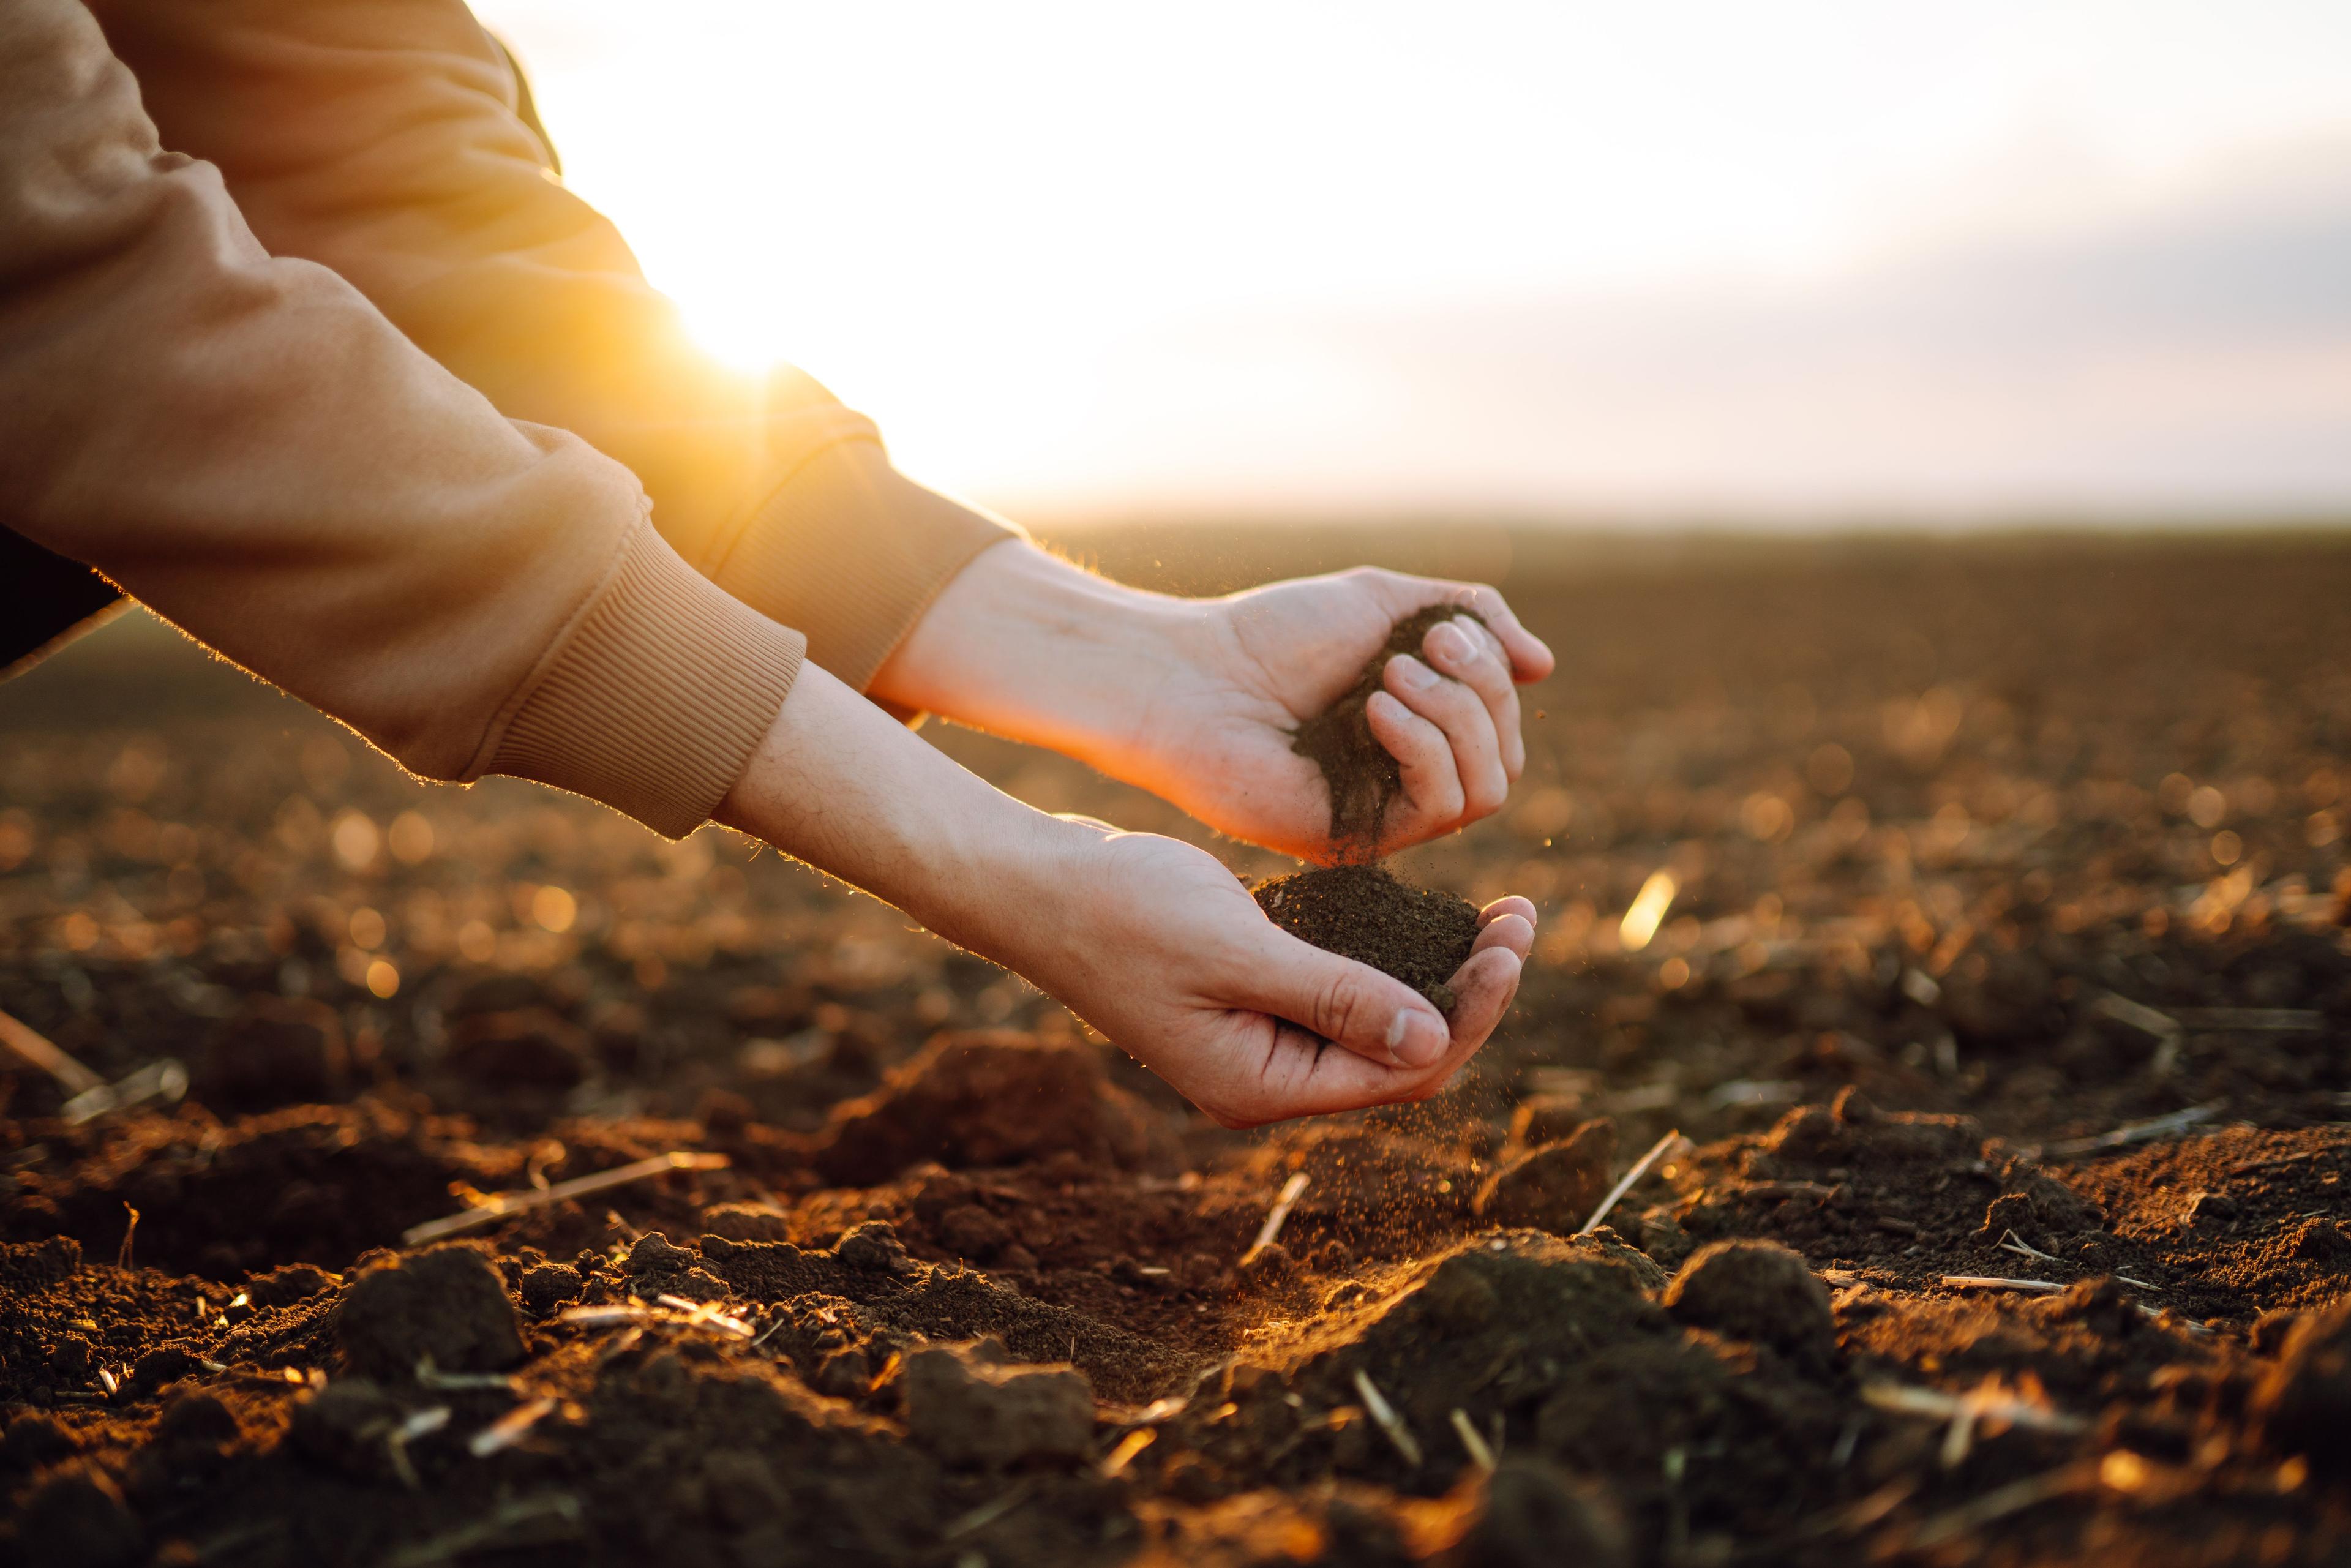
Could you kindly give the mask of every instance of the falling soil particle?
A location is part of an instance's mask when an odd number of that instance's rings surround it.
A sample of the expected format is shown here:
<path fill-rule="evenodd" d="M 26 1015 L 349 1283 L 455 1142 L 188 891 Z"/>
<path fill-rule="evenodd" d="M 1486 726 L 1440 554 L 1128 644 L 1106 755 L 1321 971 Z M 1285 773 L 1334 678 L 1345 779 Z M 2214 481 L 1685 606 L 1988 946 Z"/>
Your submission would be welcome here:
<path fill-rule="evenodd" d="M 1339 861 L 1367 861 L 1373 859 L 1388 805 L 1402 787 L 1399 765 L 1372 733 L 1366 713 L 1367 701 L 1380 688 L 1386 663 L 1397 654 L 1418 654 L 1427 632 L 1456 616 L 1483 622 L 1471 612 L 1451 604 L 1426 607 L 1395 622 L 1384 645 L 1364 667 L 1352 686 L 1324 710 L 1301 723 L 1293 736 L 1292 750 L 1314 762 L 1323 776 L 1331 804 L 1332 842 Z"/>
<path fill-rule="evenodd" d="M 1469 956 L 1479 929 L 1477 907 L 1453 894 L 1406 885 L 1378 866 L 1343 865 L 1312 869 L 1266 881 L 1251 891 L 1259 904 L 1278 925 L 1310 943 L 1384 971 L 1419 991 L 1442 1009 L 1449 1009 L 1455 1000 L 1447 982 Z"/>

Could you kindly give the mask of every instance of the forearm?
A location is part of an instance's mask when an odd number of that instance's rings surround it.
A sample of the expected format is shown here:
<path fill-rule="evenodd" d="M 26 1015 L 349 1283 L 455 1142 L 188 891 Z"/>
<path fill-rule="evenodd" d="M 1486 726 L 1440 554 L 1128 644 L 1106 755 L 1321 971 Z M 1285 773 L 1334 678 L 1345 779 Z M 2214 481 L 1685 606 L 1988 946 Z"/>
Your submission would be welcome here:
<path fill-rule="evenodd" d="M 1109 767 L 1146 723 L 1155 695 L 1193 643 L 1207 633 L 1200 602 L 1152 593 L 1092 575 L 1020 539 L 990 546 L 957 574 L 874 677 L 870 693 L 908 707 L 938 713 L 969 726 Z"/>
<path fill-rule="evenodd" d="M 968 772 L 820 668 L 806 665 L 743 776 L 715 813 L 716 818 L 881 898 L 949 940 L 1009 964 L 1021 959 L 1004 933 L 1008 910 L 1033 923 L 1049 917 L 1056 867 L 1081 850 L 1088 830 L 1038 812 Z"/>

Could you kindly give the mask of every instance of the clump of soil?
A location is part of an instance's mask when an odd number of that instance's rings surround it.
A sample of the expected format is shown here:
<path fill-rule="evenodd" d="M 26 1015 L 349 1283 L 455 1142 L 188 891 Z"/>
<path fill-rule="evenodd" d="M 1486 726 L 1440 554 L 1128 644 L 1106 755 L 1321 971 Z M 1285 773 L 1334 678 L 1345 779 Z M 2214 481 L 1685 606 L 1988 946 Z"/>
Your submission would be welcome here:
<path fill-rule="evenodd" d="M 1479 929 L 1477 908 L 1453 894 L 1409 886 L 1377 866 L 1339 864 L 1270 879 L 1251 890 L 1258 904 L 1278 925 L 1313 945 L 1368 965 L 1405 982 L 1444 1009 L 1455 999 L 1447 982 L 1469 956 Z"/>
<path fill-rule="evenodd" d="M 1301 723 L 1294 734 L 1292 750 L 1314 762 L 1324 779 L 1331 803 L 1331 841 L 1341 861 L 1372 860 L 1387 807 L 1401 788 L 1400 767 L 1372 733 L 1366 715 L 1367 702 L 1380 687 L 1388 660 L 1401 653 L 1418 654 L 1426 633 L 1444 622 L 1462 615 L 1484 622 L 1470 611 L 1449 603 L 1426 607 L 1395 622 L 1384 645 L 1364 667 L 1353 685 L 1324 710 Z"/>

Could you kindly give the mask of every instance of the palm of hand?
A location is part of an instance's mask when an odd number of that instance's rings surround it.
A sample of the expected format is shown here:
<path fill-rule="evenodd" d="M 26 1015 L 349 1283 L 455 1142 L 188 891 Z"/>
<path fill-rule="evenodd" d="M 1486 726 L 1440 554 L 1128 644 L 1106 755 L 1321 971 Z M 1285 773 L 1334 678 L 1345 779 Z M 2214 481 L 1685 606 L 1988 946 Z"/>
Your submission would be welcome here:
<path fill-rule="evenodd" d="M 1453 978 L 1459 997 L 1444 1054 L 1415 1069 L 1371 1059 L 1365 1051 L 1410 993 L 1374 972 L 1323 956 L 1273 928 L 1228 870 L 1198 848 L 1151 835 L 1104 831 L 1095 852 L 1094 875 L 1081 874 L 1072 885 L 1097 890 L 1084 904 L 1081 941 L 1047 935 L 1044 953 L 1021 967 L 1110 1039 L 1137 1050 L 1138 1058 L 1220 1124 L 1229 1126 L 1433 1095 L 1485 1040 L 1515 991 L 1520 964 L 1531 939 L 1531 906 L 1512 899 L 1490 907 L 1473 956 Z"/>
<path fill-rule="evenodd" d="M 1155 790 L 1219 832 L 1306 859 L 1327 852 L 1330 831 L 1327 791 L 1316 765 L 1292 749 L 1293 731 L 1345 691 L 1386 637 L 1393 615 L 1371 595 L 1338 579 L 1284 583 L 1238 599 L 1209 627 L 1201 657 L 1170 679 L 1152 714 Z"/>

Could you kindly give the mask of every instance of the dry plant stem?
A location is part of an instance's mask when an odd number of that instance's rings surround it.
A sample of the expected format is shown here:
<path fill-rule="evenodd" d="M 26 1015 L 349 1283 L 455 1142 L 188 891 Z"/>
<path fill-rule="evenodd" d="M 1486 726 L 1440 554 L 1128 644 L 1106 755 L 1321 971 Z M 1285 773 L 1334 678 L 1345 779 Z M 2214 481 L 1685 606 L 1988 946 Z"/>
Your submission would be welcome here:
<path fill-rule="evenodd" d="M 1240 1260 L 1243 1267 L 1251 1262 L 1277 1239 L 1293 1207 L 1307 1189 L 1309 1179 L 1305 1172 L 1297 1172 L 1290 1177 L 1280 1191 L 1258 1235 Z"/>
<path fill-rule="evenodd" d="M 1464 1408 L 1456 1406 L 1449 1414 L 1449 1422 L 1473 1463 L 1482 1471 L 1491 1473 L 1497 1467 L 1497 1458 L 1483 1436 L 1478 1432 Z"/>
<path fill-rule="evenodd" d="M 1129 1432 L 1102 1461 L 1101 1472 L 1104 1479 L 1115 1479 L 1134 1458 L 1155 1441 L 1157 1434 L 1155 1429 L 1144 1427 Z"/>
<path fill-rule="evenodd" d="M 558 1402 L 553 1396 L 541 1396 L 517 1407 L 474 1435 L 467 1442 L 468 1453 L 475 1458 L 486 1458 L 522 1440 L 530 1428 L 557 1407 Z"/>
<path fill-rule="evenodd" d="M 2095 1472 L 2084 1466 L 2068 1466 L 2057 1470 L 2008 1483 L 1971 1501 L 1935 1516 L 1923 1523 L 1909 1543 L 1917 1550 L 1927 1550 L 1948 1543 L 1997 1521 L 2094 1483 Z"/>
<path fill-rule="evenodd" d="M 496 1194 L 481 1205 L 463 1212 L 410 1228 L 402 1237 L 404 1246 L 415 1247 L 441 1238 L 487 1226 L 511 1215 L 590 1195 L 676 1170 L 713 1170 L 726 1167 L 729 1160 L 722 1155 L 677 1151 L 539 1188 Z"/>
<path fill-rule="evenodd" d="M 106 1087 L 105 1080 L 37 1031 L 8 1013 L 0 1010 L 0 1042 L 29 1064 L 47 1072 L 71 1096 L 78 1096 Z"/>
<path fill-rule="evenodd" d="M 1941 1277 L 1941 1283 L 1948 1288 L 1961 1290 L 2002 1290 L 2047 1294 L 2061 1293 L 2070 1287 L 2063 1283 L 2033 1280 L 1998 1277 L 1946 1275 Z"/>
<path fill-rule="evenodd" d="M 1408 1464 L 1416 1468 L 1422 1464 L 1424 1456 L 1417 1441 L 1398 1414 L 1364 1371 L 1359 1369 L 1353 1374 L 1353 1382 L 1370 1416 Z"/>
<path fill-rule="evenodd" d="M 1669 1131 L 1658 1140 L 1610 1191 L 1575 1234 L 1587 1235 L 1595 1230 L 1615 1205 L 1681 1137 L 1677 1129 Z"/>
<path fill-rule="evenodd" d="M 2096 1136 L 2064 1141 L 2048 1145 L 2044 1152 L 2051 1156 L 2068 1156 L 2095 1153 L 2163 1137 L 2209 1121 L 2224 1109 L 2225 1102 L 2216 1101 L 2138 1123 L 2130 1124 Z"/>

